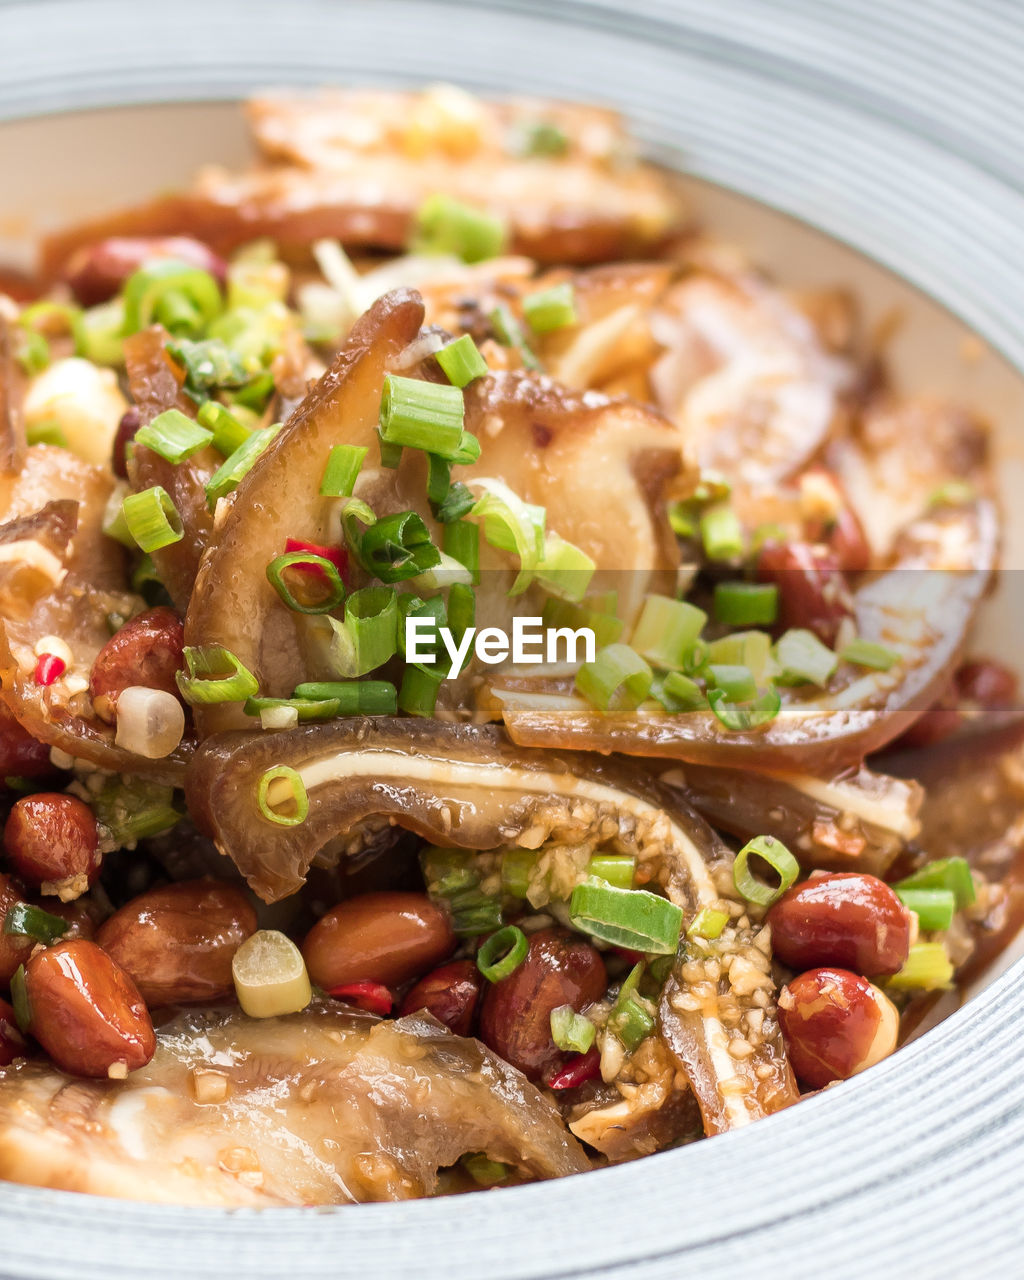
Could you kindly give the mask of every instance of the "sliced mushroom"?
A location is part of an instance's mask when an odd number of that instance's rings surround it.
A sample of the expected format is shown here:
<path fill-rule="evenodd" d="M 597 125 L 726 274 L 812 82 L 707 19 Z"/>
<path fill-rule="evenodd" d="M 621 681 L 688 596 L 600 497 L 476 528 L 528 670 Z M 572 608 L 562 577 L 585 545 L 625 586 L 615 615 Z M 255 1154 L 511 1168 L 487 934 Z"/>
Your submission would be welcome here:
<path fill-rule="evenodd" d="M 477 1041 L 456 1037 L 425 1015 L 388 1023 L 323 1002 L 288 1017 L 258 1020 L 223 1010 L 182 1014 L 160 1029 L 154 1060 L 121 1083 L 86 1082 L 28 1060 L 0 1070 L 0 1179 L 135 1200 L 223 1206 L 319 1205 L 414 1198 L 434 1191 L 438 1172 L 471 1151 L 511 1165 L 525 1178 L 551 1178 L 586 1170 L 591 1163 L 563 1125 L 550 1099 Z"/>

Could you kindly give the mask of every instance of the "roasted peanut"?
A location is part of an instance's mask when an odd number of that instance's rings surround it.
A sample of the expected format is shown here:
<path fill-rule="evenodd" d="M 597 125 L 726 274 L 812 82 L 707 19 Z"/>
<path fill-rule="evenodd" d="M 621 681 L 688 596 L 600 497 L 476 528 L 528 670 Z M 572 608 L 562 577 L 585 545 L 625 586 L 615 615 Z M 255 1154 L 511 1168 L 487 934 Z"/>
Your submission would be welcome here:
<path fill-rule="evenodd" d="M 895 974 L 906 960 L 910 945 L 910 915 L 894 891 L 878 877 L 857 873 L 836 873 L 811 878 L 787 891 L 768 912 L 774 955 L 796 971 L 823 965 L 836 965 L 870 977 Z"/>
<path fill-rule="evenodd" d="M 770 543 L 761 550 L 757 563 L 757 576 L 760 581 L 776 583 L 779 590 L 778 622 L 781 629 L 798 628 L 812 630 L 825 644 L 834 645 L 841 623 L 853 615 L 852 598 L 835 552 L 807 543 L 794 542 L 784 545 Z"/>
<path fill-rule="evenodd" d="M 240 945 L 257 930 L 257 915 L 243 892 L 234 886 L 212 880 L 196 880 L 153 889 L 133 899 L 102 924 L 96 935 L 96 942 L 126 972 L 150 1008 L 172 1003 L 205 1002 L 225 998 L 233 993 L 232 960 Z"/>
<path fill-rule="evenodd" d="M 465 1036 L 470 1034 L 485 980 L 472 960 L 458 960 L 439 967 L 424 977 L 408 992 L 401 1005 L 400 1016 L 415 1013 L 425 1009 L 456 1034 Z"/>
<path fill-rule="evenodd" d="M 48 896 L 39 903 L 45 911 L 67 921 L 68 929 L 61 941 L 68 941 L 79 938 L 89 940 L 93 940 L 101 913 L 97 905 L 86 896 L 65 902 Z"/>
<path fill-rule="evenodd" d="M 0 777 L 42 777 L 55 772 L 51 762 L 49 746 L 33 737 L 5 708 L 0 708 Z"/>
<path fill-rule="evenodd" d="M 155 1050 L 155 1033 L 146 1006 L 130 978 L 100 947 L 90 941 L 76 940 L 37 950 L 26 964 L 25 978 L 30 1014 L 30 1031 L 58 1066 L 75 1076 L 104 1077 L 139 1068 L 149 1062 Z"/>
<path fill-rule="evenodd" d="M 20 934 L 9 934 L 4 931 L 4 921 L 11 908 L 26 901 L 10 878 L 0 874 L 0 985 L 7 986 L 19 966 L 27 960 L 36 944 L 33 939 Z"/>
<path fill-rule="evenodd" d="M 121 417 L 112 445 L 111 467 L 115 475 L 122 479 L 127 479 L 127 447 L 133 439 L 141 424 L 141 417 L 137 407 L 131 405 Z"/>
<path fill-rule="evenodd" d="M 81 248 L 70 258 L 64 272 L 64 277 L 76 298 L 84 306 L 93 306 L 114 296 L 130 276 L 148 261 L 172 258 L 207 271 L 223 283 L 226 277 L 226 266 L 223 260 L 204 244 L 190 237 L 111 237 Z"/>
<path fill-rule="evenodd" d="M 986 710 L 1000 710 L 1012 707 L 1017 703 L 1019 682 L 1016 674 L 1001 664 L 989 659 L 966 662 L 959 667 L 955 679 L 959 698 Z"/>
<path fill-rule="evenodd" d="M 6 1001 L 0 998 L 0 1066 L 6 1066 L 17 1057 L 24 1056 L 27 1051 L 26 1042 L 16 1023 L 14 1008 Z"/>
<path fill-rule="evenodd" d="M 374 892 L 349 899 L 326 913 L 309 931 L 301 948 L 312 981 L 326 990 L 354 981 L 368 980 L 392 987 L 408 982 L 438 964 L 454 951 L 455 940 L 449 916 L 424 894 L 401 892 Z"/>
<path fill-rule="evenodd" d="M 564 1056 L 551 1039 L 550 1016 L 554 1009 L 567 1004 L 580 1011 L 604 996 L 608 984 L 604 963 L 599 952 L 581 937 L 560 929 L 547 929 L 532 935 L 526 959 L 507 977 L 491 985 L 485 993 L 480 1016 L 480 1039 L 532 1080 L 538 1080 L 563 1060 Z"/>
<path fill-rule="evenodd" d="M 9 864 L 16 873 L 33 886 L 67 886 L 67 896 L 79 896 L 96 878 L 100 869 L 97 822 L 90 807 L 75 796 L 54 792 L 25 796 L 13 806 L 3 830 L 3 842 Z"/>
<path fill-rule="evenodd" d="M 90 690 L 94 700 L 105 699 L 97 708 L 110 720 L 120 694 L 128 687 L 139 686 L 163 691 L 179 697 L 174 674 L 182 668 L 184 639 L 183 622 L 171 608 L 160 606 L 135 617 L 118 630 L 98 654 L 92 668 Z"/>
<path fill-rule="evenodd" d="M 896 1049 L 899 1024 L 899 1013 L 886 995 L 864 978 L 841 968 L 819 968 L 800 975 L 781 990 L 778 1004 L 780 1021 L 793 1069 L 802 1083 L 809 1088 L 818 1089 L 836 1080 L 846 1079 L 876 1064 Z"/>

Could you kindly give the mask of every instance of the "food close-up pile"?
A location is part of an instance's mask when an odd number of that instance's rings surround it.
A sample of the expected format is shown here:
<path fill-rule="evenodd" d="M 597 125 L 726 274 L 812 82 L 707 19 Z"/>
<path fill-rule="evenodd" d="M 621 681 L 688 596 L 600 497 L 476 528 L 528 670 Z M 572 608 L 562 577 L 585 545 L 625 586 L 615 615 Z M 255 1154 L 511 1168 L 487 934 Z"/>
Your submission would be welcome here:
<path fill-rule="evenodd" d="M 0 1177 L 16 1182 L 179 1204 L 304 1206 L 421 1197 L 553 1178 L 633 1159 L 748 1125 L 875 1065 L 948 1012 L 1015 936 L 1024 915 L 1024 733 L 1014 673 L 971 648 L 971 624 L 997 573 L 1000 533 L 986 423 L 965 403 L 898 393 L 849 288 L 789 290 L 693 214 L 675 175 L 641 159 L 617 116 L 598 108 L 541 101 L 488 102 L 446 85 L 409 93 L 334 90 L 257 98 L 246 106 L 257 158 L 243 172 L 208 166 L 189 188 L 43 237 L 36 273 L 0 270 L 0 794 Z M 493 644 L 530 618 L 548 638 L 526 662 Z"/>

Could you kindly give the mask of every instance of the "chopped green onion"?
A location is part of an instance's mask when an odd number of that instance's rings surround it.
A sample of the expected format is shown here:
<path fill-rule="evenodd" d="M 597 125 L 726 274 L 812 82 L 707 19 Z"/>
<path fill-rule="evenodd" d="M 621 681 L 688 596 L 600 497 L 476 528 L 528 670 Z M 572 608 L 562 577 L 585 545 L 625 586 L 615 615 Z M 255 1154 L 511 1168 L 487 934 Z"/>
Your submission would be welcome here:
<path fill-rule="evenodd" d="M 90 799 L 97 820 L 118 847 L 129 845 L 140 839 L 163 833 L 176 825 L 183 815 L 173 807 L 174 788 L 138 778 L 126 779 L 116 776 L 107 780 L 99 792 Z"/>
<path fill-rule="evenodd" d="M 503 250 L 506 237 L 505 227 L 501 219 L 480 209 L 474 208 L 444 194 L 438 193 L 428 197 L 418 209 L 410 247 L 413 253 L 428 255 L 452 255 L 470 264 L 498 256 Z"/>
<path fill-rule="evenodd" d="M 242 702 L 258 693 L 258 681 L 231 651 L 221 646 L 186 647 L 182 651 L 187 673 L 177 672 L 175 676 L 177 685 L 184 699 L 192 705 L 207 705 L 231 702 Z"/>
<path fill-rule="evenodd" d="M 254 431 L 247 440 L 231 453 L 206 484 L 205 489 L 208 504 L 212 509 L 218 500 L 234 490 L 242 480 L 251 470 L 281 429 L 281 424 L 274 424 L 268 427 Z"/>
<path fill-rule="evenodd" d="M 706 641 L 699 639 L 683 654 L 682 662 L 684 674 L 690 677 L 702 675 L 708 663 L 710 655 L 710 647 Z"/>
<path fill-rule="evenodd" d="M 345 603 L 345 617 L 343 623 L 328 615 L 323 616 L 331 629 L 330 660 L 337 675 L 346 679 L 367 674 L 385 663 L 397 652 L 399 616 L 396 593 L 392 587 L 368 587 L 351 593 Z"/>
<path fill-rule="evenodd" d="M 464 404 L 462 391 L 458 387 L 385 374 L 380 411 L 380 434 L 383 444 L 418 448 L 451 460 L 458 453 L 463 437 Z"/>
<path fill-rule="evenodd" d="M 8 910 L 4 920 L 3 929 L 4 934 L 15 934 L 27 936 L 42 944 L 50 945 L 62 938 L 69 928 L 68 921 L 24 902 L 18 902 Z"/>
<path fill-rule="evenodd" d="M 718 582 L 714 589 L 714 610 L 717 620 L 729 626 L 747 626 L 770 625 L 775 622 L 778 611 L 778 587 L 773 584 L 738 582 Z"/>
<path fill-rule="evenodd" d="M 175 343 L 168 344 L 167 351 L 186 371 L 184 389 L 187 394 L 198 402 L 206 401 L 215 387 L 241 388 L 252 378 L 252 372 L 241 359 L 224 341 L 217 339 L 195 342 L 182 339 Z"/>
<path fill-rule="evenodd" d="M 712 908 L 705 907 L 700 909 L 687 928 L 686 933 L 687 938 L 701 937 L 708 940 L 713 940 L 718 938 L 729 921 L 730 917 L 728 912 Z"/>
<path fill-rule="evenodd" d="M 496 983 L 506 978 L 517 969 L 526 957 L 529 947 L 529 943 L 523 931 L 515 925 L 506 925 L 486 939 L 477 952 L 476 960 L 477 968 L 487 981 Z"/>
<path fill-rule="evenodd" d="M 223 405 L 212 399 L 204 402 L 197 410 L 197 421 L 211 432 L 213 446 L 225 458 L 229 457 L 249 439 L 252 434 L 251 430 L 242 423 Z"/>
<path fill-rule="evenodd" d="M 465 584 L 455 583 L 449 589 L 447 614 L 449 627 L 456 645 L 460 644 L 466 632 L 475 625 L 475 596 L 471 588 Z"/>
<path fill-rule="evenodd" d="M 480 887 L 481 879 L 477 856 L 473 851 L 462 849 L 447 849 L 436 846 L 427 846 L 420 852 L 420 863 L 428 893 L 433 897 L 445 899 L 451 912 L 453 929 L 458 937 L 476 937 L 500 928 L 502 924 L 500 899 L 483 893 Z"/>
<path fill-rule="evenodd" d="M 385 583 L 393 583 L 415 577 L 440 563 L 440 552 L 431 540 L 429 532 L 422 518 L 415 512 L 410 510 L 383 517 L 368 528 L 359 540 L 356 549 L 357 558 L 364 569 Z"/>
<path fill-rule="evenodd" d="M 257 792 L 257 803 L 262 816 L 275 824 L 285 826 L 294 826 L 302 824 L 308 815 L 309 807 L 308 793 L 300 775 L 292 767 L 279 765 L 266 770 L 259 780 Z M 293 811 L 289 813 L 281 811 L 280 805 L 290 805 Z M 275 787 L 274 783 L 283 784 Z M 271 796 L 272 787 L 275 793 Z M 287 790 L 287 795 L 282 794 Z"/>
<path fill-rule="evenodd" d="M 860 666 L 882 671 L 889 671 L 900 659 L 899 653 L 878 643 L 856 637 L 846 644 L 839 652 L 840 659 Z"/>
<path fill-rule="evenodd" d="M 563 129 L 555 123 L 541 120 L 523 126 L 520 149 L 520 154 L 531 157 L 554 157 L 563 155 L 569 149 L 569 138 Z"/>
<path fill-rule="evenodd" d="M 449 343 L 436 353 L 435 358 L 452 385 L 463 388 L 476 379 L 488 373 L 488 365 L 469 333 L 464 335 Z"/>
<path fill-rule="evenodd" d="M 480 1152 L 464 1155 L 460 1162 L 468 1174 L 479 1186 L 487 1188 L 495 1186 L 507 1181 L 512 1171 L 512 1167 L 497 1161 L 491 1160 L 485 1153 Z"/>
<path fill-rule="evenodd" d="M 799 865 L 784 843 L 771 836 L 758 836 L 746 843 L 737 854 L 733 866 L 733 882 L 738 893 L 747 901 L 757 905 L 769 906 L 782 896 L 795 882 L 799 874 Z M 750 865 L 750 859 L 755 856 L 764 861 L 776 875 L 778 882 L 774 887 L 756 876 Z"/>
<path fill-rule="evenodd" d="M 630 949 L 656 954 L 672 954 L 677 950 L 682 924 L 682 909 L 662 896 L 640 889 L 620 889 L 598 879 L 590 878 L 575 886 L 570 901 L 570 920 L 575 927 L 599 940 Z"/>
<path fill-rule="evenodd" d="M 442 544 L 444 553 L 450 556 L 468 570 L 474 583 L 479 582 L 479 527 L 470 521 L 458 520 L 443 525 L 442 534 Z"/>
<path fill-rule="evenodd" d="M 744 551 L 743 531 L 739 520 L 732 508 L 724 502 L 719 502 L 706 508 L 701 514 L 699 526 L 704 550 L 709 559 L 717 561 L 730 561 L 741 557 Z"/>
<path fill-rule="evenodd" d="M 20 1031 L 28 1033 L 31 1022 L 31 1009 L 28 997 L 24 964 L 20 964 L 12 976 L 10 982 L 11 1003 L 15 1013 L 15 1020 Z"/>
<path fill-rule="evenodd" d="M 223 303 L 219 286 L 213 276 L 198 268 L 173 259 L 151 262 L 134 273 L 126 282 L 123 290 L 125 335 L 133 334 L 157 321 L 173 334 L 197 335 L 221 312 Z"/>
<path fill-rule="evenodd" d="M 551 1010 L 549 1017 L 551 1037 L 557 1048 L 565 1052 L 586 1053 L 594 1043 L 597 1028 L 590 1019 L 578 1012 L 568 1003 Z"/>
<path fill-rule="evenodd" d="M 586 869 L 587 875 L 604 881 L 620 889 L 632 889 L 636 863 L 635 858 L 626 855 L 596 854 L 589 859 Z"/>
<path fill-rule="evenodd" d="M 617 998 L 608 1018 L 608 1026 L 629 1052 L 634 1051 L 645 1038 L 653 1031 L 655 1024 L 654 1016 L 638 996 L 637 989 L 645 967 L 644 962 L 638 962 L 622 984 Z"/>
<path fill-rule="evenodd" d="M 398 708 L 406 714 L 428 718 L 434 715 L 440 685 L 444 678 L 442 674 L 429 671 L 418 665 L 407 665 L 404 671 L 398 695 Z"/>
<path fill-rule="evenodd" d="M 900 971 L 886 980 L 886 987 L 901 990 L 947 990 L 953 987 L 954 967 L 944 947 L 938 942 L 918 942 L 911 946 L 907 959 Z"/>
<path fill-rule="evenodd" d="M 141 550 L 148 553 L 176 543 L 184 537 L 183 524 L 171 498 L 161 486 L 154 486 L 124 498 L 122 509 L 125 522 L 132 537 Z"/>
<path fill-rule="evenodd" d="M 397 710 L 397 693 L 394 685 L 386 681 L 342 681 L 338 682 L 309 682 L 295 686 L 294 699 L 314 702 L 322 700 L 337 704 L 339 715 L 395 715 Z"/>
<path fill-rule="evenodd" d="M 781 698 L 777 689 L 769 688 L 752 701 L 741 703 L 732 703 L 723 689 L 715 689 L 708 692 L 709 705 L 716 718 L 730 731 L 739 732 L 761 727 L 774 719 L 778 714 L 781 707 Z"/>
<path fill-rule="evenodd" d="M 298 722 L 318 722 L 332 719 L 342 714 L 339 699 L 321 699 L 313 700 L 298 698 L 285 699 L 265 697 L 251 697 L 246 700 L 243 706 L 244 714 L 254 717 L 262 716 L 262 712 L 289 709 L 295 711 L 295 717 Z"/>
<path fill-rule="evenodd" d="M 676 671 L 682 667 L 684 653 L 697 641 L 707 621 L 707 614 L 692 604 L 661 595 L 652 594 L 646 597 L 643 607 L 630 639 L 630 646 L 653 666 Z"/>
<path fill-rule="evenodd" d="M 537 370 L 541 367 L 534 353 L 526 343 L 522 329 L 515 317 L 506 305 L 501 304 L 489 314 L 490 324 L 497 340 L 501 345 L 518 350 L 524 367 L 533 370 Z"/>
<path fill-rule="evenodd" d="M 28 446 L 43 445 L 49 445 L 66 449 L 70 447 L 67 437 L 61 424 L 54 418 L 26 425 L 25 432 L 26 442 Z"/>
<path fill-rule="evenodd" d="M 563 628 L 573 631 L 588 629 L 593 631 L 596 645 L 603 648 L 618 641 L 623 631 L 623 621 L 613 614 L 585 607 L 586 601 L 581 605 L 555 598 L 549 598 L 544 604 L 542 610 L 542 621 L 545 628 L 550 631 Z"/>
<path fill-rule="evenodd" d="M 566 281 L 550 288 L 524 297 L 522 305 L 525 319 L 535 333 L 541 334 L 572 326 L 577 323 L 573 283 Z"/>
<path fill-rule="evenodd" d="M 319 490 L 320 496 L 347 497 L 351 496 L 358 475 L 368 450 L 364 447 L 349 445 L 334 445 L 331 449 Z"/>
<path fill-rule="evenodd" d="M 95 364 L 114 367 L 124 362 L 122 334 L 124 329 L 124 307 L 122 298 L 116 297 L 109 301 L 87 309 L 82 312 L 76 344 L 76 353 Z"/>
<path fill-rule="evenodd" d="M 976 894 L 969 864 L 961 855 L 932 861 L 891 886 L 898 892 L 907 889 L 947 889 L 953 892 L 958 909 L 963 909 L 975 902 Z"/>
<path fill-rule="evenodd" d="M 478 438 L 470 432 L 464 430 L 458 448 L 451 461 L 455 464 L 466 466 L 474 464 L 479 458 L 481 453 L 481 446 Z"/>
<path fill-rule="evenodd" d="M 199 425 L 180 411 L 172 408 L 161 413 L 148 424 L 140 427 L 134 437 L 136 443 L 149 448 L 165 460 L 175 464 L 179 463 L 211 444 L 214 438 L 213 432 Z"/>
<path fill-rule="evenodd" d="M 707 682 L 717 690 L 721 690 L 730 703 L 744 703 L 752 701 L 757 695 L 756 681 L 748 667 L 736 665 L 710 664 L 707 668 Z"/>
<path fill-rule="evenodd" d="M 670 526 L 674 534 L 679 538 L 694 538 L 697 534 L 699 526 L 698 521 L 698 507 L 691 501 L 676 501 L 669 504 L 668 509 L 668 517 Z"/>
<path fill-rule="evenodd" d="M 745 666 L 751 671 L 757 681 L 761 681 L 765 677 L 771 655 L 772 643 L 769 633 L 758 630 L 749 630 L 730 634 L 713 641 L 707 646 L 706 663 Z"/>
<path fill-rule="evenodd" d="M 428 464 L 427 497 L 433 509 L 443 504 L 451 485 L 451 474 L 452 462 L 435 454 L 427 454 Z"/>
<path fill-rule="evenodd" d="M 677 714 L 699 710 L 706 710 L 708 705 L 704 690 L 691 678 L 679 672 L 672 671 L 663 677 L 655 677 L 649 694 L 670 714 Z"/>
<path fill-rule="evenodd" d="M 898 896 L 908 910 L 913 911 L 918 917 L 920 928 L 928 932 L 948 930 L 951 926 L 956 907 L 955 893 L 948 889 L 904 889 L 896 889 Z"/>
<path fill-rule="evenodd" d="M 653 680 L 651 668 L 633 649 L 623 644 L 613 644 L 599 651 L 593 663 L 584 663 L 576 674 L 575 687 L 579 693 L 605 714 L 622 714 L 634 710 L 649 694 Z"/>
<path fill-rule="evenodd" d="M 546 513 L 544 508 L 525 502 L 500 480 L 488 478 L 474 481 L 485 490 L 468 514 L 472 519 L 482 521 L 485 540 L 494 548 L 518 555 L 520 568 L 509 594 L 520 594 L 529 584 L 544 555 Z"/>
<path fill-rule="evenodd" d="M 18 335 L 20 340 L 16 352 L 17 362 L 26 375 L 33 376 L 45 369 L 50 364 L 50 349 L 46 337 L 34 330 L 24 330 Z"/>
<path fill-rule="evenodd" d="M 295 612 L 307 615 L 328 613 L 339 606 L 345 597 L 345 588 L 337 568 L 330 560 L 310 552 L 297 551 L 283 554 L 277 557 L 267 565 L 266 574 L 268 580 L 286 607 Z M 301 571 L 303 565 L 315 570 L 301 575 L 306 590 L 300 600 L 285 579 L 286 570 L 292 569 Z M 319 599 L 311 597 L 309 588 L 313 588 L 315 595 L 319 595 Z"/>
<path fill-rule="evenodd" d="M 531 880 L 538 863 L 539 855 L 533 851 L 521 849 L 514 849 L 503 852 L 501 863 L 502 890 L 510 896 L 520 899 L 527 898 Z"/>
<path fill-rule="evenodd" d="M 435 509 L 434 513 L 439 522 L 446 525 L 460 520 L 471 511 L 477 500 L 469 488 L 462 481 L 452 484 L 442 503 Z"/>
<path fill-rule="evenodd" d="M 596 564 L 585 552 L 553 531 L 548 531 L 545 536 L 543 552 L 540 562 L 536 567 L 534 576 L 539 585 L 553 595 L 577 604 L 585 597 L 596 569 Z"/>
<path fill-rule="evenodd" d="M 935 489 L 929 496 L 927 506 L 932 509 L 945 506 L 962 506 L 974 501 L 977 495 L 976 489 L 969 482 L 958 480 L 952 480 Z"/>
<path fill-rule="evenodd" d="M 839 659 L 835 653 L 821 642 L 813 632 L 803 629 L 792 629 L 785 632 L 776 643 L 773 654 L 782 672 L 777 682 L 786 684 L 811 683 L 824 688 L 837 668 Z"/>

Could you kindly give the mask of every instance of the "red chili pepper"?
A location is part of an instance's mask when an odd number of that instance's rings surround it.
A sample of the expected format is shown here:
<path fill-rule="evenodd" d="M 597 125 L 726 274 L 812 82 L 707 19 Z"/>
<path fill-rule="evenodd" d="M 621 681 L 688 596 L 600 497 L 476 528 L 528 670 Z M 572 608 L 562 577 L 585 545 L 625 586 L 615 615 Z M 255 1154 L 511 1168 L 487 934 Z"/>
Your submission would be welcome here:
<path fill-rule="evenodd" d="M 570 1059 L 563 1069 L 548 1079 L 545 1083 L 553 1090 L 562 1090 L 576 1087 L 600 1075 L 600 1052 L 595 1045 L 585 1054 L 579 1054 Z"/>
<path fill-rule="evenodd" d="M 336 567 L 343 581 L 347 584 L 348 554 L 346 548 L 322 546 L 306 541 L 290 537 L 286 538 L 286 553 L 301 552 L 307 552 L 327 560 Z M 325 575 L 321 567 L 311 563 L 306 568 L 309 573 L 320 579 L 324 579 Z"/>
<path fill-rule="evenodd" d="M 372 981 L 364 980 L 341 985 L 329 990 L 327 994 L 334 998 L 344 1001 L 369 1012 L 387 1016 L 392 1010 L 394 1002 L 394 995 L 386 986 Z"/>
<path fill-rule="evenodd" d="M 61 657 L 50 653 L 44 653 L 39 656 L 35 667 L 34 676 L 35 682 L 41 686 L 50 686 L 66 672 L 68 666 Z"/>

